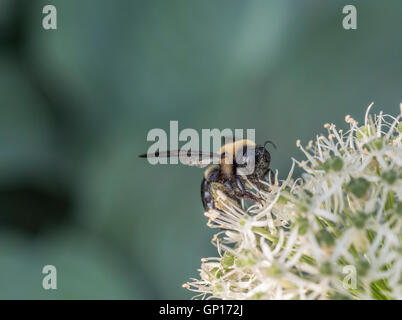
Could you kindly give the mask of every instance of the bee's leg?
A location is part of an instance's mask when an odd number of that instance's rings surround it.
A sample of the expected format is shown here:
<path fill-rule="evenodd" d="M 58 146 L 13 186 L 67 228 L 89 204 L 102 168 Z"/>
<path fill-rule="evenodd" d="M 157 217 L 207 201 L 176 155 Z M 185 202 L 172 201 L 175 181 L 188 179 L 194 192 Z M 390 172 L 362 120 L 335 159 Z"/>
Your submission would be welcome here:
<path fill-rule="evenodd" d="M 235 190 L 235 192 L 236 196 L 245 200 L 255 202 L 259 202 L 262 206 L 263 204 L 263 199 L 260 198 L 256 196 L 252 193 L 245 189 L 245 187 L 243 183 L 239 177 L 235 177 L 237 189 L 236 187 Z"/>
<path fill-rule="evenodd" d="M 261 182 L 259 178 L 255 175 L 251 175 L 247 177 L 250 182 L 251 183 L 258 189 L 266 192 L 270 192 L 270 188 L 265 184 Z M 251 185 L 250 188 L 252 188 Z"/>
<path fill-rule="evenodd" d="M 225 211 L 226 207 L 222 204 L 230 205 L 231 204 L 240 208 L 241 208 L 241 204 L 234 191 L 233 187 L 230 183 L 212 182 L 210 185 L 210 192 L 212 196 L 212 204 L 213 204 L 212 208 L 221 211 Z M 221 196 L 223 194 L 226 199 Z"/>
<path fill-rule="evenodd" d="M 271 185 L 275 184 L 275 175 L 272 169 L 268 168 L 267 172 L 266 173 L 263 177 L 259 177 L 255 175 L 248 177 L 250 181 L 260 189 L 266 192 L 271 192 L 271 188 L 265 184 L 260 181 L 266 181 L 266 177 L 268 176 L 268 181 L 269 185 Z"/>

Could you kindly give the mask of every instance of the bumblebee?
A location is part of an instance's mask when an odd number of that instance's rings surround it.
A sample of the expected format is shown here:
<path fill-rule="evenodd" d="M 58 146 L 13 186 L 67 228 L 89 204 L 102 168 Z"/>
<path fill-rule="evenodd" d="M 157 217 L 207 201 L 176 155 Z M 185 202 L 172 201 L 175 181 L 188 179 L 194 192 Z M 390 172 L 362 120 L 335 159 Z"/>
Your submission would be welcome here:
<path fill-rule="evenodd" d="M 205 211 L 214 210 L 223 211 L 228 202 L 239 207 L 241 206 L 241 200 L 262 203 L 262 199 L 246 189 L 249 181 L 260 189 L 269 191 L 265 185 L 261 182 L 265 180 L 269 173 L 272 179 L 272 172 L 269 167 L 271 160 L 270 154 L 266 148 L 266 144 L 271 144 L 276 148 L 275 144 L 271 141 L 267 141 L 262 145 L 258 145 L 250 140 L 243 139 L 228 143 L 222 146 L 218 153 L 181 150 L 158 152 L 154 154 L 143 154 L 139 156 L 142 158 L 169 157 L 179 157 L 183 164 L 202 168 L 215 163 L 205 170 L 203 179 L 201 185 L 201 199 Z M 250 168 L 251 163 L 253 169 L 251 172 L 244 169 Z"/>

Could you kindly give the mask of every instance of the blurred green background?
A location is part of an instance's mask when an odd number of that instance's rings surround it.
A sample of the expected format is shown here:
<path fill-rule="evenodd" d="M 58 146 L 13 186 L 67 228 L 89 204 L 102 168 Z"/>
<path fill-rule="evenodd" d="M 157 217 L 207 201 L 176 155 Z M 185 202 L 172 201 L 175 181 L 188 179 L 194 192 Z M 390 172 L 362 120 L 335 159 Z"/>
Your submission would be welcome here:
<path fill-rule="evenodd" d="M 297 138 L 305 144 L 330 121 L 344 127 L 344 115 L 349 114 L 361 121 L 369 102 L 376 102 L 374 110 L 397 114 L 402 97 L 402 1 L 236 0 L 215 1 L 163 0 L 74 0 L 44 1 L 0 0 L 0 298 L 74 299 L 187 299 L 195 295 L 180 287 L 191 277 L 198 277 L 199 258 L 218 254 L 210 242 L 213 231 L 207 227 L 200 199 L 201 169 L 171 165 L 152 166 L 136 156 L 148 150 L 147 133 L 154 128 L 169 129 L 169 120 L 179 120 L 179 128 L 255 128 L 257 143 L 271 138 L 279 147 L 272 152 L 272 167 L 285 177 L 291 165 L 291 157 L 304 157 L 294 146 Z M 42 27 L 42 9 L 45 4 L 55 4 L 58 12 L 58 30 L 46 32 Z M 342 28 L 342 7 L 354 3 L 358 13 L 358 30 L 348 32 Z M 46 291 L 42 287 L 42 267 L 48 264 L 56 265 L 58 273 L 58 289 Z"/>

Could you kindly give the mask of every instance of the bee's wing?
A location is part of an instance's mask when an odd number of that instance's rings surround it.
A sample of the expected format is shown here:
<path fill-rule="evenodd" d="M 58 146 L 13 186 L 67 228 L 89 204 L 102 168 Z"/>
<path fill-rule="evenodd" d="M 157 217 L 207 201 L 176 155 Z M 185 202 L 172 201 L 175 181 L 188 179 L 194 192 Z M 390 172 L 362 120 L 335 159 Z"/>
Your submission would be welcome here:
<path fill-rule="evenodd" d="M 145 158 L 158 158 L 162 157 L 167 158 L 178 157 L 183 165 L 194 166 L 201 168 L 205 167 L 212 163 L 212 162 L 216 163 L 220 163 L 222 157 L 218 154 L 210 152 L 206 152 L 186 150 L 176 150 L 172 151 L 168 151 L 158 152 L 158 151 L 154 154 L 143 154 L 138 157 Z"/>

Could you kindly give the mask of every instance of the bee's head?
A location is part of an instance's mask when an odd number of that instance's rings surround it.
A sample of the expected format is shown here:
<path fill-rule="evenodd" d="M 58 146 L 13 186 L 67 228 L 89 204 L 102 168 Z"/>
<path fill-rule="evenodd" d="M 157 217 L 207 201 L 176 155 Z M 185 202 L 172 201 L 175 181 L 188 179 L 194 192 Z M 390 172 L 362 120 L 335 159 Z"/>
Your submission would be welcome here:
<path fill-rule="evenodd" d="M 263 179 L 269 171 L 269 167 L 271 159 L 270 153 L 266 148 L 266 144 L 272 144 L 276 148 L 275 144 L 270 141 L 266 141 L 263 146 L 258 145 L 252 148 L 245 148 L 243 152 L 243 159 L 242 164 L 237 166 L 241 169 L 239 172 L 241 174 L 248 175 L 255 174 L 258 178 Z"/>

